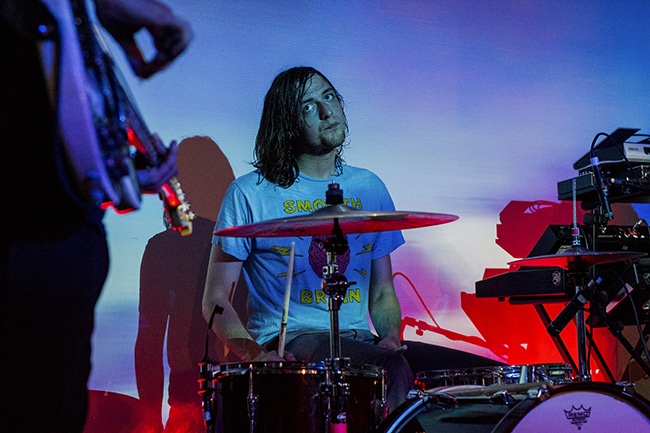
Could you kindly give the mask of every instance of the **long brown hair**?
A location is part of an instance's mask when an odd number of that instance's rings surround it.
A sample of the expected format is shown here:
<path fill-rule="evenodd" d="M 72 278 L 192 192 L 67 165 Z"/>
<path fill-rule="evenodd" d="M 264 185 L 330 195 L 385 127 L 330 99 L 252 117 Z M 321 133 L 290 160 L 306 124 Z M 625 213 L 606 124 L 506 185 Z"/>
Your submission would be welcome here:
<path fill-rule="evenodd" d="M 343 110 L 343 99 L 339 93 L 325 76 L 313 67 L 295 67 L 282 72 L 276 76 L 264 99 L 264 104 L 258 132 L 255 143 L 253 166 L 260 170 L 261 175 L 269 181 L 283 187 L 289 187 L 294 183 L 299 173 L 296 144 L 300 137 L 303 119 L 301 108 L 301 100 L 304 95 L 306 85 L 310 78 L 317 74 L 331 86 Z M 343 145 L 336 149 L 335 166 L 336 172 L 340 173 L 344 161 L 342 157 Z M 346 133 L 347 136 L 347 120 L 344 113 Z"/>

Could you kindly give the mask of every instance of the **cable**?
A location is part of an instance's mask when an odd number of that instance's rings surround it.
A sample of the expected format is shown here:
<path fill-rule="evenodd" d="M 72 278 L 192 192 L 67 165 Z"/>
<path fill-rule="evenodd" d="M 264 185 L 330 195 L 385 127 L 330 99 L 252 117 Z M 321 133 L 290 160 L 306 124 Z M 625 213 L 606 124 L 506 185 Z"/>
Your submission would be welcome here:
<path fill-rule="evenodd" d="M 616 149 L 623 159 L 627 168 L 630 172 L 635 181 L 636 181 L 637 185 L 630 185 L 642 190 L 650 191 L 650 188 L 644 186 L 641 180 L 635 171 L 635 167 L 633 167 L 631 163 L 623 151 L 621 146 L 609 133 L 599 132 L 594 138 L 591 145 L 590 155 L 593 156 L 595 155 L 595 143 L 597 139 L 601 136 L 603 136 L 610 140 L 614 143 Z M 640 136 L 649 136 L 646 134 L 634 134 Z"/>
<path fill-rule="evenodd" d="M 592 141 L 590 151 L 590 159 L 592 166 L 592 171 L 596 177 L 598 185 L 598 191 L 599 199 L 604 210 L 604 215 L 606 219 L 610 221 L 614 218 L 608 198 L 608 190 L 609 186 L 607 181 L 604 178 L 601 171 L 599 159 L 595 151 L 595 144 L 597 139 L 602 135 L 609 135 L 601 132 L 597 134 Z"/>

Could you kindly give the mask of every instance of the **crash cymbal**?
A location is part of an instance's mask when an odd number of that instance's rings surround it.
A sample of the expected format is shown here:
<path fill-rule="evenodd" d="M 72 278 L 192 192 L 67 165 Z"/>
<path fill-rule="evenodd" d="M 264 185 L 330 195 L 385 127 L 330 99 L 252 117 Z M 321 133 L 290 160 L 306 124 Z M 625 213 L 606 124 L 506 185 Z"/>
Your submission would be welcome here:
<path fill-rule="evenodd" d="M 557 254 L 531 257 L 515 260 L 507 264 L 534 267 L 560 267 L 569 270 L 585 270 L 594 265 L 598 265 L 619 262 L 641 257 L 646 255 L 646 253 L 627 251 L 593 251 L 580 247 L 572 247 Z"/>
<path fill-rule="evenodd" d="M 337 220 L 344 234 L 351 234 L 399 230 L 425 227 L 448 223 L 457 220 L 458 216 L 446 214 L 419 212 L 377 211 L 364 211 L 343 205 L 331 205 L 319 209 L 307 215 L 269 220 L 250 224 L 222 229 L 215 232 L 216 236 L 239 237 L 282 237 L 331 235 L 334 227 L 334 221 Z"/>

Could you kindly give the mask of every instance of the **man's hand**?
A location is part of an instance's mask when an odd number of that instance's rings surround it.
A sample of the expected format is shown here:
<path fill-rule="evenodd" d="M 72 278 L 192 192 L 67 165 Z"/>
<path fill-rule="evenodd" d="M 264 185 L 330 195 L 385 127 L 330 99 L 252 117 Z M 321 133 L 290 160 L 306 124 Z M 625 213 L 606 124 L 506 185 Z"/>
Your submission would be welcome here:
<path fill-rule="evenodd" d="M 97 16 L 102 25 L 114 38 L 122 48 L 131 67 L 137 76 L 146 78 L 163 69 L 185 50 L 193 37 L 193 32 L 188 22 L 175 15 L 168 6 L 155 0 L 95 0 Z M 150 61 L 145 60 L 139 47 L 134 38 L 134 34 L 144 28 L 150 35 L 157 51 Z"/>
<path fill-rule="evenodd" d="M 259 353 L 257 357 L 252 362 L 271 361 L 297 361 L 295 357 L 292 353 L 285 351 L 283 357 L 280 357 L 277 351 L 274 350 L 269 352 L 264 351 Z"/>
<path fill-rule="evenodd" d="M 165 152 L 162 142 L 158 136 L 154 134 L 153 138 L 156 146 L 161 154 L 165 153 L 165 159 L 159 166 L 143 170 L 138 170 L 137 174 L 139 183 L 142 189 L 143 193 L 154 194 L 160 190 L 163 184 L 178 173 L 177 160 L 178 147 L 176 141 L 172 141 L 169 148 Z"/>
<path fill-rule="evenodd" d="M 394 350 L 398 352 L 402 352 L 408 349 L 406 345 L 402 345 L 400 340 L 396 337 L 391 335 L 380 340 L 377 344 L 379 347 L 383 347 L 387 349 Z"/>

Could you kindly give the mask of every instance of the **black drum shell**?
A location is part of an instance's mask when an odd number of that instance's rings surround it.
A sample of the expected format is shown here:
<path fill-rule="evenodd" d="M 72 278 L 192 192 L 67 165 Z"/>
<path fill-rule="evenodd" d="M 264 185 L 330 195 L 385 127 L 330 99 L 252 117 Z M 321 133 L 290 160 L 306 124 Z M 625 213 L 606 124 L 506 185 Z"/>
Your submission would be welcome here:
<path fill-rule="evenodd" d="M 323 363 L 281 362 L 254 362 L 244 363 L 222 364 L 215 377 L 217 405 L 217 431 L 225 433 L 245 433 L 250 431 L 249 404 L 249 395 L 255 396 L 255 433 L 316 433 L 326 433 L 326 406 L 321 396 L 322 386 L 326 381 L 326 369 Z M 349 433 L 374 433 L 384 416 L 385 396 L 385 376 L 383 370 L 376 366 L 364 365 L 356 367 L 348 367 L 341 370 L 344 382 L 348 384 L 349 392 L 347 399 L 347 425 Z"/>

